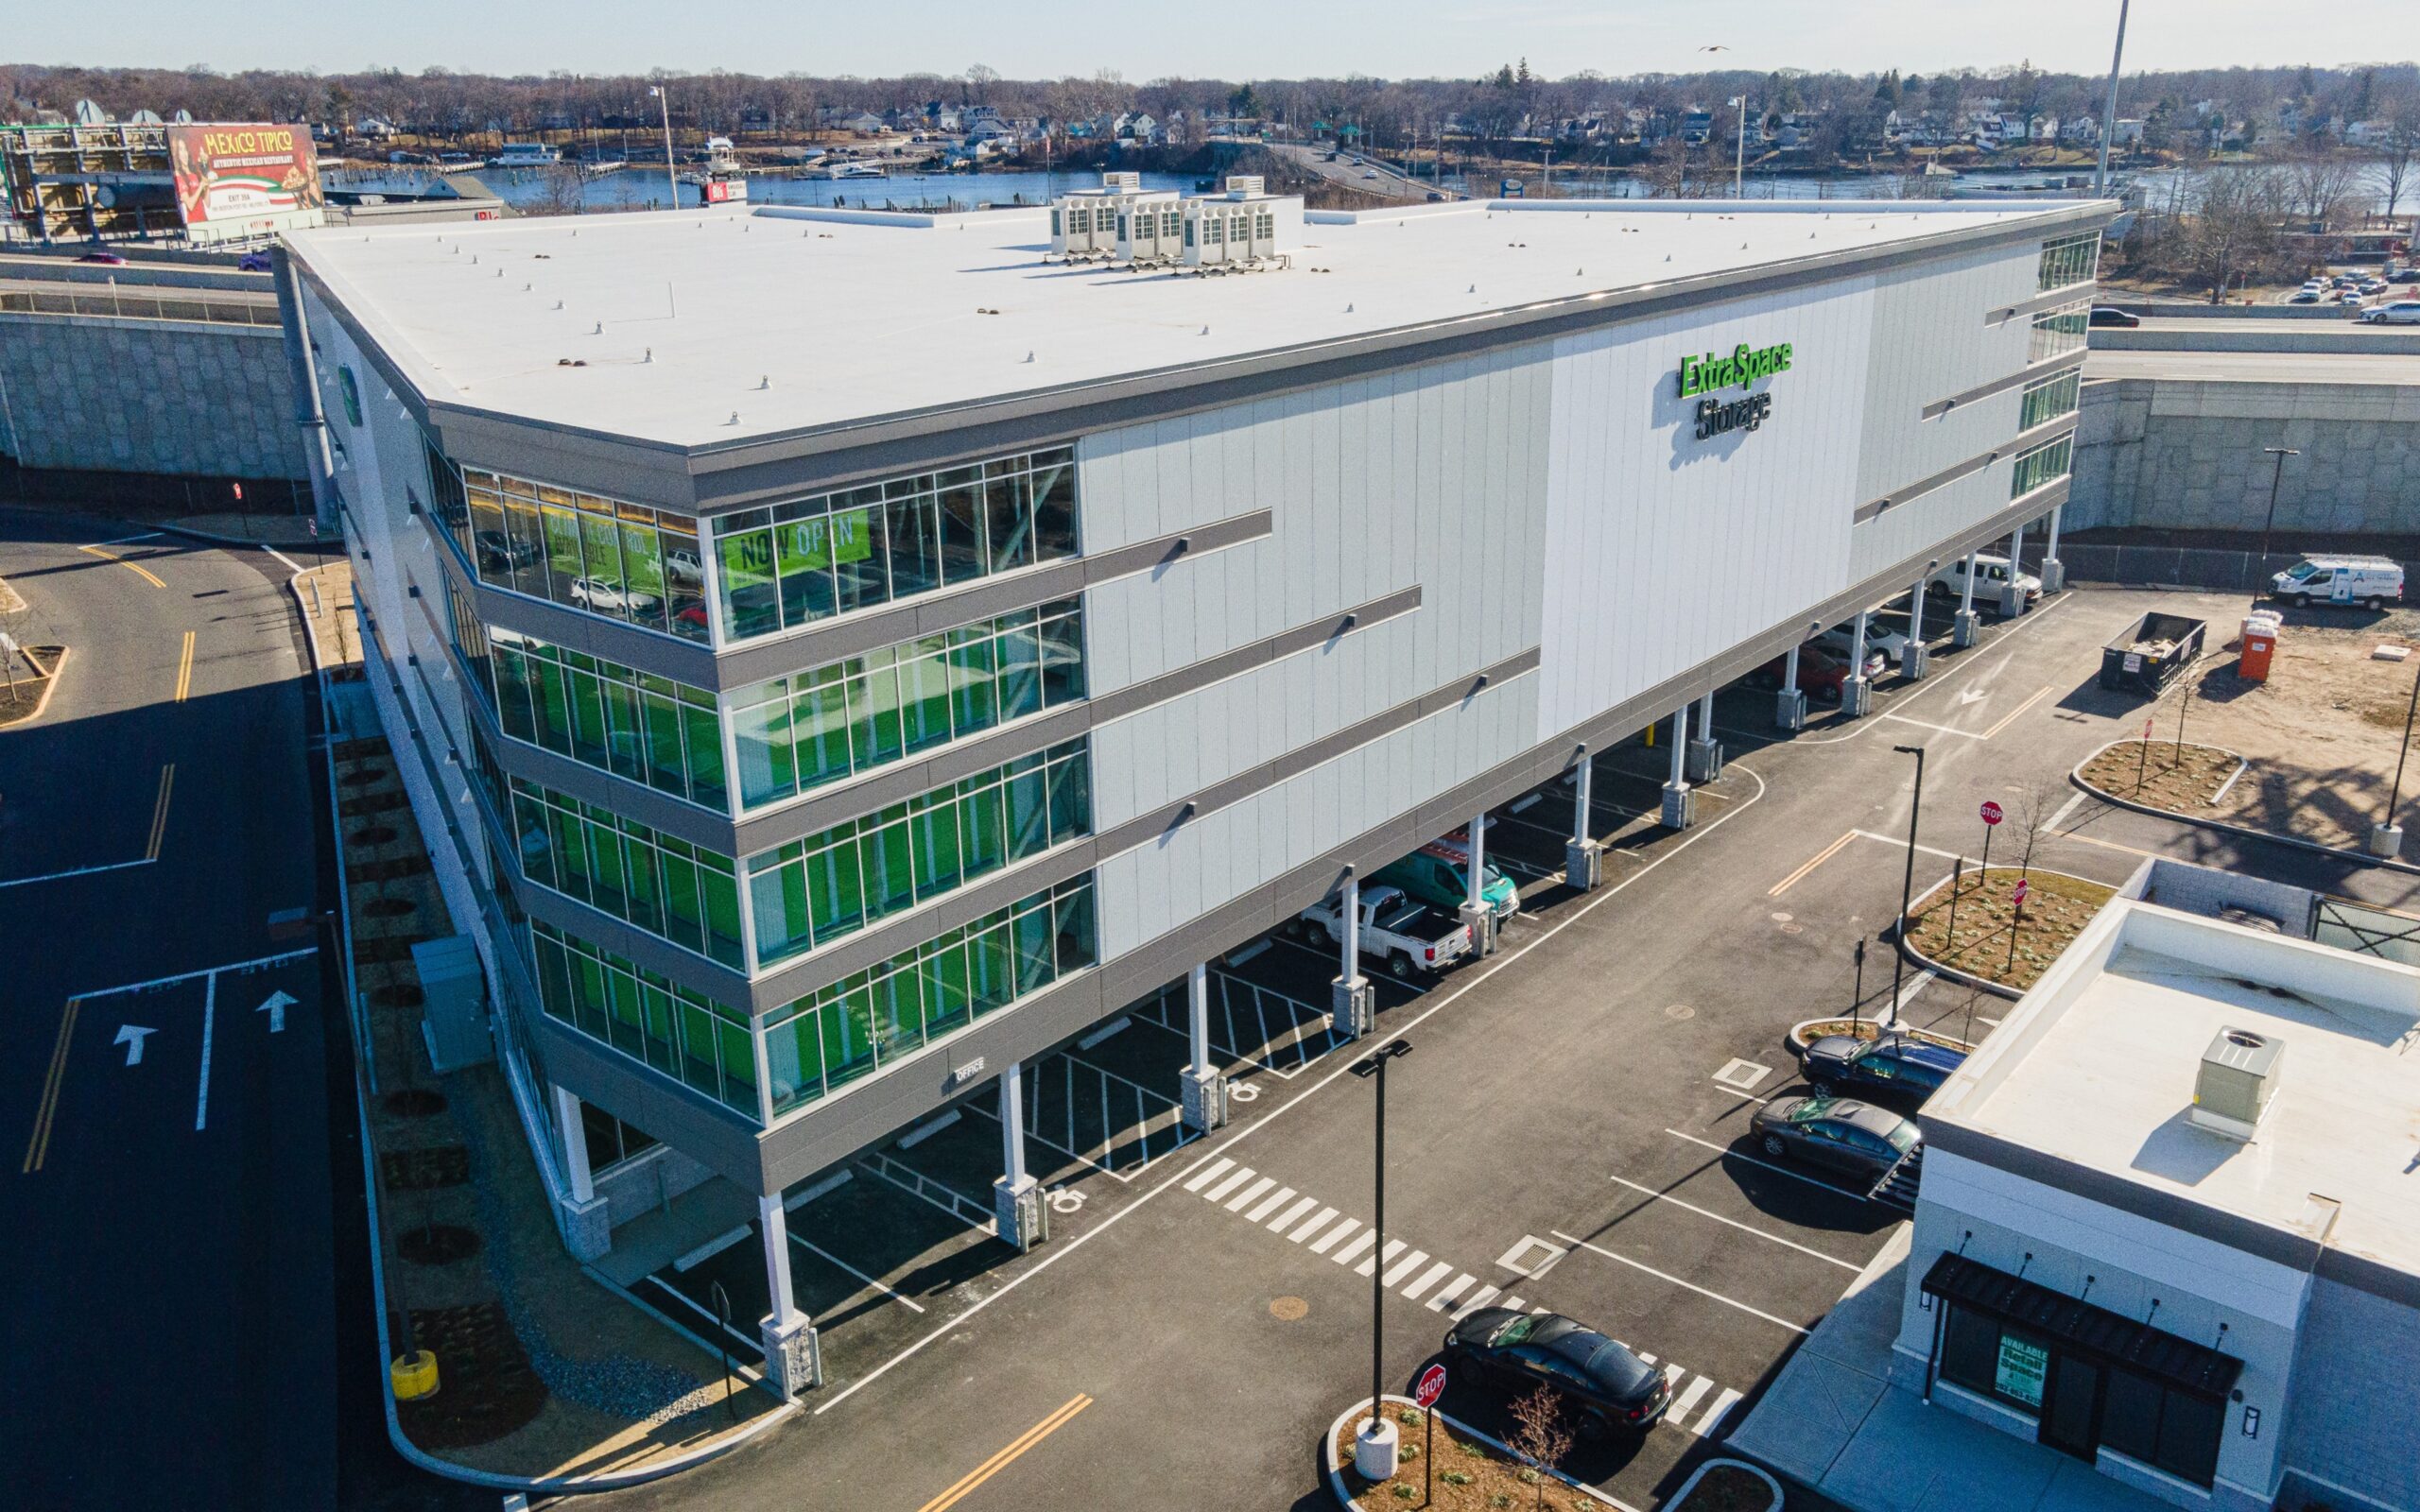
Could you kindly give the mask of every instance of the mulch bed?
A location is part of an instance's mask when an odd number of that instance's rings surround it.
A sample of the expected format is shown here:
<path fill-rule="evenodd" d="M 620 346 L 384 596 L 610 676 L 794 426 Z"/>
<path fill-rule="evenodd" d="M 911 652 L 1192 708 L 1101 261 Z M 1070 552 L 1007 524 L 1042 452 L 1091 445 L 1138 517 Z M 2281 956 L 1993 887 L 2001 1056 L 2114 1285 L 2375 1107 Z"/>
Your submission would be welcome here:
<path fill-rule="evenodd" d="M 1442 1419 L 1437 1424 L 1432 1498 L 1426 1506 L 1452 1512 L 1529 1512 L 1541 1504 L 1556 1512 L 1604 1512 L 1604 1504 L 1551 1478 L 1538 1480 L 1534 1471 L 1501 1458 L 1485 1446 L 1457 1432 Z M 1356 1431 L 1364 1414 L 1353 1413 L 1340 1430 L 1337 1444 L 1344 1479 L 1358 1505 L 1372 1512 L 1392 1508 L 1422 1509 L 1425 1484 L 1422 1453 L 1427 1438 L 1423 1414 L 1416 1408 L 1390 1402 L 1388 1411 L 1397 1422 L 1401 1448 L 1395 1478 L 1384 1483 L 1365 1483 L 1352 1468 Z"/>
<path fill-rule="evenodd" d="M 1719 1465 L 1710 1468 L 1682 1504 L 1672 1512 L 1766 1512 L 1772 1503 L 1772 1489 L 1754 1474 L 1736 1465 Z"/>
<path fill-rule="evenodd" d="M 548 1394 L 515 1336 L 503 1308 L 493 1303 L 410 1312 L 412 1344 L 435 1353 L 439 1368 L 439 1390 L 432 1396 L 396 1404 L 401 1425 L 416 1446 L 430 1451 L 463 1448 L 495 1441 L 528 1424 L 544 1408 Z"/>
<path fill-rule="evenodd" d="M 38 675 L 17 674 L 12 684 L 0 679 L 0 727 L 29 718 L 38 709 L 65 647 L 60 646 L 34 646 L 23 648 L 26 658 L 36 669 Z"/>
<path fill-rule="evenodd" d="M 1920 902 L 1912 912 L 1909 942 L 1927 958 L 1963 972 L 2021 990 L 2031 986 L 2116 892 L 2103 885 L 2036 869 L 2029 875 L 2030 895 L 2020 923 L 2011 898 L 2020 868 L 1993 867 L 1988 874 L 1964 873 L 1956 899 L 1954 939 L 1949 936 L 1951 891 L 1946 882 Z"/>
<path fill-rule="evenodd" d="M 403 808 L 408 801 L 406 793 L 396 790 L 373 793 L 343 799 L 338 806 L 338 813 L 345 817 L 354 817 Z"/>
<path fill-rule="evenodd" d="M 385 860 L 354 863 L 346 868 L 348 883 L 356 885 L 399 880 L 432 870 L 432 863 L 424 853 L 416 852 L 410 855 Z"/>
<path fill-rule="evenodd" d="M 2180 750 L 2176 743 L 2155 739 L 2148 744 L 2138 740 L 2120 741 L 2099 753 L 2084 765 L 2081 774 L 2086 782 L 2119 799 L 2177 812 L 2206 809 L 2240 764 L 2236 753 L 2217 747 L 2186 743 Z"/>
<path fill-rule="evenodd" d="M 417 1149 L 381 1152 L 381 1172 L 387 1188 L 396 1191 L 423 1191 L 462 1185 L 470 1179 L 469 1153 L 464 1145 L 455 1144 Z"/>

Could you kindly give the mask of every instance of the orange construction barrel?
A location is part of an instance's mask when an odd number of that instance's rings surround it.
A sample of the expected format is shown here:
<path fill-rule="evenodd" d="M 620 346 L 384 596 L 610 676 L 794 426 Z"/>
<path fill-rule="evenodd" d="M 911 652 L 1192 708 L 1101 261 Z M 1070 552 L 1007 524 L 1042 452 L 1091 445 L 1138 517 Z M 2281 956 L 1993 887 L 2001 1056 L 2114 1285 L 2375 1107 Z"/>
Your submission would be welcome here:
<path fill-rule="evenodd" d="M 2265 683 L 2270 673 L 2279 625 L 2274 616 L 2256 615 L 2245 620 L 2241 633 L 2238 675 L 2243 679 Z"/>

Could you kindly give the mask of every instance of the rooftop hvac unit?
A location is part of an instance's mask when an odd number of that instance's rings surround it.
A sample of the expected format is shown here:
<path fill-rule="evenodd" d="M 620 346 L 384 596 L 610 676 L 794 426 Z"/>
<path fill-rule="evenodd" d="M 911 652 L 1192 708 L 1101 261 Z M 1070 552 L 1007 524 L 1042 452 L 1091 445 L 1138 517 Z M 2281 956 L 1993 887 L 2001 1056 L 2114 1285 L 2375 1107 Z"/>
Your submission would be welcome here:
<path fill-rule="evenodd" d="M 1107 257 L 1115 251 L 1117 198 L 1096 191 L 1080 191 L 1062 197 L 1050 209 L 1051 253 L 1058 257 L 1077 259 Z"/>
<path fill-rule="evenodd" d="M 2278 1038 L 2234 1028 L 2221 1028 L 2201 1059 L 2189 1121 L 2194 1125 L 2236 1141 L 2251 1141 L 2268 1109 L 2277 1087 L 2284 1045 Z"/>
<path fill-rule="evenodd" d="M 1133 171 L 1108 171 L 1101 174 L 1101 191 L 1108 194 L 1136 194 L 1142 190 L 1141 173 Z"/>
<path fill-rule="evenodd" d="M 1183 244 L 1179 250 L 1181 263 L 1189 267 L 1218 270 L 1283 266 L 1299 240 L 1303 201 L 1293 197 L 1240 197 L 1193 199 L 1183 201 Z"/>
<path fill-rule="evenodd" d="M 1243 198 L 1265 195 L 1265 177 L 1258 175 L 1230 175 L 1225 181 L 1226 194 L 1232 198 Z"/>
<path fill-rule="evenodd" d="M 1181 198 L 1171 192 L 1140 196 L 1121 205 L 1117 212 L 1115 253 L 1118 261 L 1146 266 L 1167 265 L 1181 260 L 1183 246 L 1182 227 L 1184 218 Z"/>

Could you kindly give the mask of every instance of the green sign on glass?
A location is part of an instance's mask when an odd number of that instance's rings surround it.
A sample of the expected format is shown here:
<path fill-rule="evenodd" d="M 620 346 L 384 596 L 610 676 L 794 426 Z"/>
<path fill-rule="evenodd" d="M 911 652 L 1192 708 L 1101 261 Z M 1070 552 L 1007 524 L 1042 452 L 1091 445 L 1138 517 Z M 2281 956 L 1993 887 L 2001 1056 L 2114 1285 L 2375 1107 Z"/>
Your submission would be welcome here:
<path fill-rule="evenodd" d="M 2004 1331 L 2001 1337 L 1996 1363 L 1995 1384 L 2000 1395 L 2038 1410 L 2042 1403 L 2048 1359 L 2047 1347 Z"/>
<path fill-rule="evenodd" d="M 799 522 L 786 527 L 791 533 L 785 544 L 784 564 L 789 570 L 828 567 L 834 564 L 867 560 L 872 556 L 868 510 L 861 509 L 832 514 L 821 518 Z"/>

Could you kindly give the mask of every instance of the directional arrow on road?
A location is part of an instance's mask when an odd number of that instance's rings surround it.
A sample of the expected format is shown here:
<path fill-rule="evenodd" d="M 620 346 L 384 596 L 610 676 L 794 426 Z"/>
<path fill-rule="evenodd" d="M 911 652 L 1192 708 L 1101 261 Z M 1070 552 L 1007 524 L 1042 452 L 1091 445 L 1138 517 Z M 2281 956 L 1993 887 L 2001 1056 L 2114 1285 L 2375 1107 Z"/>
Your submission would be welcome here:
<path fill-rule="evenodd" d="M 297 1000 L 283 990 L 277 990 L 254 1010 L 269 1013 L 270 1033 L 282 1032 L 285 1025 L 285 1014 L 286 1007 L 297 1005 Z"/>
<path fill-rule="evenodd" d="M 1961 705 L 1969 705 L 1989 696 L 1989 690 L 1984 688 L 1971 688 L 1962 692 L 1958 700 Z"/>
<path fill-rule="evenodd" d="M 130 1067 L 141 1064 L 143 1057 L 145 1038 L 157 1031 L 151 1027 L 130 1024 L 122 1024 L 116 1036 L 114 1043 L 125 1045 L 127 1049 L 126 1065 Z"/>

